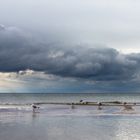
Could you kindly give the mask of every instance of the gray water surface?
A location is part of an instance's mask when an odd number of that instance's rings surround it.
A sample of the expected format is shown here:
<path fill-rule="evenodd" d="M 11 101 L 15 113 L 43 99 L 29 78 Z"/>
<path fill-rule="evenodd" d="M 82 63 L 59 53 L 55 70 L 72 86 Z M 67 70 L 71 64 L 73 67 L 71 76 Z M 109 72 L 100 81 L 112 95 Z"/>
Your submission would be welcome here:
<path fill-rule="evenodd" d="M 131 112 L 125 113 L 126 114 L 120 113 L 116 114 L 116 112 L 120 112 L 120 108 L 112 107 L 104 107 L 102 111 L 97 110 L 97 107 L 90 107 L 86 106 L 84 107 L 78 106 L 73 110 L 68 106 L 57 106 L 53 105 L 49 106 L 40 106 L 44 109 L 34 114 L 31 109 L 24 111 L 20 106 L 21 110 L 0 111 L 0 140 L 140 140 L 140 116 L 135 113 Z M 78 94 L 0 94 L 0 103 L 27 103 L 49 101 L 65 102 L 70 101 L 78 101 L 81 99 L 88 101 L 125 101 L 140 102 L 140 95 L 138 94 Z M 140 109 L 136 108 L 138 111 Z"/>
<path fill-rule="evenodd" d="M 140 138 L 140 118 L 135 116 L 83 116 L 85 117 L 77 116 L 55 116 L 51 117 L 44 115 L 46 114 L 19 113 L 19 114 L 12 113 L 10 114 L 5 114 L 1 115 L 0 122 L 0 139 L 3 140 L 139 140 Z"/>

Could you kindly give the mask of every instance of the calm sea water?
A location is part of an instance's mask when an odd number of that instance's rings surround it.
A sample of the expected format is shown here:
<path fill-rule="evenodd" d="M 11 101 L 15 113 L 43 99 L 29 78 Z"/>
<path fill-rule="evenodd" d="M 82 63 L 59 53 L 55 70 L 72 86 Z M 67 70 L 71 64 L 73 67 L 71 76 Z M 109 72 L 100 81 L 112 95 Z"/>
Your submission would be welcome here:
<path fill-rule="evenodd" d="M 41 102 L 46 102 L 50 101 L 55 102 L 77 102 L 81 99 L 85 101 L 126 101 L 139 102 L 140 100 L 140 93 L 103 93 L 101 94 L 97 93 L 91 94 L 87 93 L 79 94 L 80 93 L 76 94 L 57 94 L 30 94 L 32 93 L 28 94 L 11 93 L 9 94 L 0 94 L 0 103 L 24 103 Z"/>
<path fill-rule="evenodd" d="M 50 102 L 76 102 L 82 99 L 86 101 L 127 101 L 140 102 L 140 94 L 79 94 L 19 94 L 0 94 L 0 111 L 0 140 L 140 140 L 140 134 L 139 132 L 140 128 L 140 116 L 139 107 L 136 107 L 134 111 L 130 112 L 123 112 L 121 107 L 104 107 L 103 110 L 97 110 L 97 107 L 91 107 L 86 106 L 86 107 L 77 106 L 72 110 L 70 106 L 62 105 L 57 106 L 53 105 L 43 105 L 37 113 L 33 113 L 30 106 L 26 105 L 28 103 L 49 101 Z M 9 103 L 11 104 L 18 103 L 18 106 L 12 105 L 7 105 L 4 103 Z"/>

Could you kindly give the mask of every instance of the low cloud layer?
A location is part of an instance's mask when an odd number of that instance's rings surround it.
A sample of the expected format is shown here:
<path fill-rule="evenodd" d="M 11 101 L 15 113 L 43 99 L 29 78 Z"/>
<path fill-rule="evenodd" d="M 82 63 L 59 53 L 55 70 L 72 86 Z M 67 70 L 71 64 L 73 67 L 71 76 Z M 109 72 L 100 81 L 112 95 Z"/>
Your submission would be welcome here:
<path fill-rule="evenodd" d="M 95 45 L 90 47 L 85 45 L 72 46 L 53 43 L 42 42 L 38 39 L 34 38 L 24 31 L 14 27 L 6 27 L 0 24 L 0 72 L 18 72 L 27 69 L 31 69 L 33 70 L 55 75 L 62 77 L 82 78 L 83 79 L 97 81 L 123 81 L 139 79 L 140 61 L 140 54 L 129 54 L 125 55 L 112 48 L 99 47 Z"/>

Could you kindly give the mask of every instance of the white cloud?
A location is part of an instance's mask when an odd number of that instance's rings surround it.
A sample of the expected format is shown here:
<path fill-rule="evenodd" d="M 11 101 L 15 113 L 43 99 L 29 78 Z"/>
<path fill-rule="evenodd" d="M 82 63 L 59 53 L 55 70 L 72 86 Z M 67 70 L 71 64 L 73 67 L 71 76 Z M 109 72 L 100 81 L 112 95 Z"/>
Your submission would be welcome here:
<path fill-rule="evenodd" d="M 22 1 L 16 0 L 8 0 L 4 1 L 0 1 L 0 19 L 1 23 L 8 25 L 12 25 L 25 28 L 33 31 L 37 34 L 40 32 L 47 39 L 51 37 L 51 40 L 59 40 L 69 42 L 69 43 L 74 42 L 89 42 L 96 43 L 105 44 L 120 50 L 124 52 L 140 51 L 140 40 L 139 42 L 140 34 L 139 35 L 140 29 L 139 27 L 140 23 L 140 15 L 139 17 L 140 9 L 140 1 L 138 0 L 94 0 L 70 0 L 72 1 L 64 0 L 48 0 L 42 0 L 38 1 L 32 0 L 26 0 Z M 7 14 L 7 6 L 9 11 Z M 35 14 L 37 18 L 33 18 Z M 0 26 L 1 30 L 4 26 Z"/>

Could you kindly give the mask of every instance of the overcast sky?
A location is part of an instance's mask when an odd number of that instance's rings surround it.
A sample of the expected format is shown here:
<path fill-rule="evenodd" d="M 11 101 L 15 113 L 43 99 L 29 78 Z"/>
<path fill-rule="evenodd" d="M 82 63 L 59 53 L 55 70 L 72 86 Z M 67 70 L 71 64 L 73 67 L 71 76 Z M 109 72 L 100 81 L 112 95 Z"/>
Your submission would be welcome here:
<path fill-rule="evenodd" d="M 1 77 L 0 86 L 0 92 L 112 92 L 116 91 L 121 92 L 125 92 L 132 91 L 139 92 L 140 74 L 140 4 L 140 0 L 58 0 L 26 0 L 22 1 L 16 0 L 0 0 L 0 79 Z"/>

